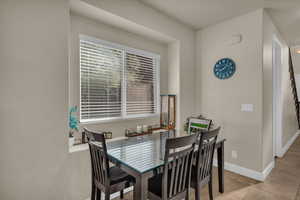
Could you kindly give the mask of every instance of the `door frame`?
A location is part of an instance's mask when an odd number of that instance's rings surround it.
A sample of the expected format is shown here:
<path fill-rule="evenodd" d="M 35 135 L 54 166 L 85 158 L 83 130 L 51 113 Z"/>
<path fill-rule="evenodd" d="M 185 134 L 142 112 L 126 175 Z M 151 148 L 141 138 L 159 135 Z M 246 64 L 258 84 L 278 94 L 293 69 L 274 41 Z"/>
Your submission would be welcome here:
<path fill-rule="evenodd" d="M 283 55 L 283 46 L 275 34 L 274 33 L 272 44 L 272 59 L 273 83 L 273 103 L 272 101 L 273 109 L 272 123 L 273 133 L 273 158 L 276 157 L 280 157 L 282 149 L 282 95 L 281 85 L 282 77 Z M 276 54 L 277 56 L 280 52 L 280 62 L 278 66 Z M 278 49 L 277 47 L 281 47 L 280 48 L 279 52 L 278 51 L 277 53 Z"/>

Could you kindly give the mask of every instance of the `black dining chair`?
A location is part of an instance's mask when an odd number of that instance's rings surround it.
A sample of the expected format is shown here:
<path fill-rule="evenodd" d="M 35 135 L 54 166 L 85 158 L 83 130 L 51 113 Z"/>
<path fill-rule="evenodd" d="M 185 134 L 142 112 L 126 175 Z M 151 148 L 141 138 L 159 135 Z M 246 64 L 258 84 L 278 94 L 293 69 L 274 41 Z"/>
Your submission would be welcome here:
<path fill-rule="evenodd" d="M 189 193 L 191 173 L 191 169 L 193 160 L 195 143 L 198 135 L 194 134 L 192 135 L 183 137 L 175 138 L 171 138 L 166 140 L 165 153 L 164 161 L 163 172 L 150 179 L 148 183 L 148 198 L 151 200 L 174 200 L 189 199 Z"/>
<path fill-rule="evenodd" d="M 216 142 L 217 142 L 217 138 L 220 130 L 220 127 L 214 129 L 206 131 L 202 131 L 199 135 L 198 148 L 198 150 L 195 156 L 195 161 L 193 165 L 192 170 L 191 187 L 195 189 L 195 200 L 200 200 L 200 194 L 201 188 L 207 184 L 208 184 L 209 188 L 209 196 L 210 200 L 213 200 L 213 195 L 212 180 L 213 176 L 212 174 L 213 160 Z"/>
<path fill-rule="evenodd" d="M 119 168 L 115 166 L 109 168 L 109 160 L 108 160 L 106 144 L 104 134 L 87 130 L 85 127 L 84 131 L 86 135 L 88 141 L 90 152 L 91 159 L 92 177 L 92 185 L 91 200 L 101 200 L 101 192 L 104 192 L 105 196 L 105 200 L 110 200 L 110 194 L 117 192 L 120 192 L 121 199 L 123 199 L 123 190 L 129 187 L 134 185 L 134 178 Z"/>

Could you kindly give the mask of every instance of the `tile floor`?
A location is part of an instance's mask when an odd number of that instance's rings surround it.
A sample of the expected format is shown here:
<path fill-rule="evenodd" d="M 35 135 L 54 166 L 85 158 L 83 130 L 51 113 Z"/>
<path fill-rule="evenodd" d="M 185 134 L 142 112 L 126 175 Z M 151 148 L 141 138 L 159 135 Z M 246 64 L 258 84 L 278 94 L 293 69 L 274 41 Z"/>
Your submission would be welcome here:
<path fill-rule="evenodd" d="M 300 200 L 300 136 L 291 147 L 284 157 L 276 159 L 276 167 L 272 171 L 268 177 L 263 183 L 226 171 L 225 174 L 225 193 L 223 194 L 218 193 L 217 178 L 215 175 L 214 180 L 214 199 L 217 200 Z M 204 187 L 201 194 L 203 200 L 208 200 L 208 191 L 207 187 Z M 132 192 L 125 195 L 125 199 L 132 200 Z M 191 194 L 191 200 L 194 200 L 194 192 L 192 189 Z M 218 175 L 216 169 L 215 170 L 214 174 Z M 113 200 L 119 200 L 118 198 Z"/>

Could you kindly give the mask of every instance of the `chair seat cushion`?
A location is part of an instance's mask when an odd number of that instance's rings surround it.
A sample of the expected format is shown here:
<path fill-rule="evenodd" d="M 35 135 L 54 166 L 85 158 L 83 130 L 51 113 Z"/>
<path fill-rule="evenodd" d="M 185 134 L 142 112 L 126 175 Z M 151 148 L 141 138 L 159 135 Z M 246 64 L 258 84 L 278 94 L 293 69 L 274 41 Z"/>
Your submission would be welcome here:
<path fill-rule="evenodd" d="M 148 188 L 149 192 L 150 192 L 156 195 L 157 196 L 162 197 L 162 174 L 159 174 L 149 179 L 148 184 Z"/>
<path fill-rule="evenodd" d="M 109 171 L 111 180 L 110 184 L 112 185 L 122 182 L 126 181 L 131 182 L 134 180 L 133 177 L 132 177 L 125 172 L 119 168 L 115 166 L 114 166 L 109 169 Z"/>

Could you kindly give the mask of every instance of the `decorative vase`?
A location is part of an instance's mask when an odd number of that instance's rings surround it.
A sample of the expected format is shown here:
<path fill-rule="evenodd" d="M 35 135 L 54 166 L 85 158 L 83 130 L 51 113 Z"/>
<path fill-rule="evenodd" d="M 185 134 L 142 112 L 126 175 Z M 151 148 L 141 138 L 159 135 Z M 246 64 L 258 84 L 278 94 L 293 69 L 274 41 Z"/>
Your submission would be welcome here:
<path fill-rule="evenodd" d="M 74 145 L 75 141 L 75 137 L 69 137 L 69 147 L 72 147 Z"/>
<path fill-rule="evenodd" d="M 144 128 L 140 125 L 137 125 L 136 132 L 138 133 L 142 133 L 143 129 Z"/>

